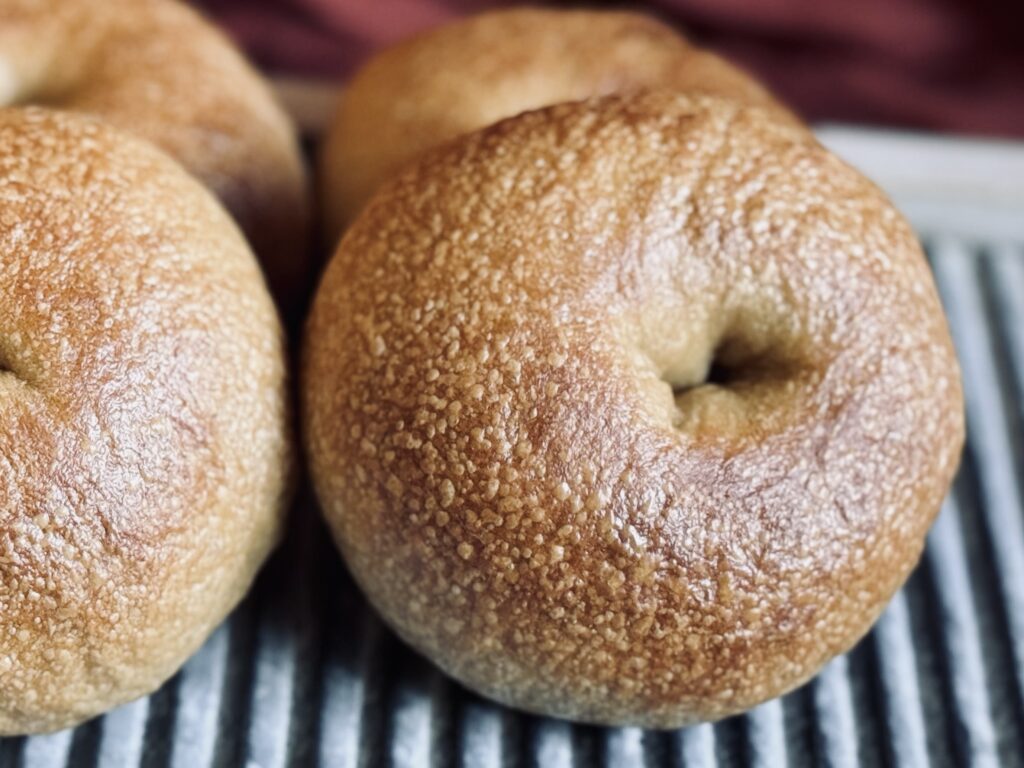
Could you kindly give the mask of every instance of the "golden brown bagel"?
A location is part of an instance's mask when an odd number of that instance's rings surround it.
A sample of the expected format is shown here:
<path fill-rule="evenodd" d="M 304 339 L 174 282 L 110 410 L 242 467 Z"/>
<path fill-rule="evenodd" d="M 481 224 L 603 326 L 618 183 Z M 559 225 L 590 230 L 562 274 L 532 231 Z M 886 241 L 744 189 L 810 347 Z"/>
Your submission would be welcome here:
<path fill-rule="evenodd" d="M 515 117 L 431 151 L 381 188 L 345 235 L 323 279 L 307 329 L 302 389 L 311 470 L 326 517 L 356 579 L 397 633 L 455 677 L 482 694 L 523 709 L 590 722 L 665 727 L 727 716 L 794 688 L 863 635 L 913 567 L 957 463 L 964 431 L 959 370 L 928 268 L 911 230 L 879 190 L 820 146 L 809 132 L 764 110 L 721 99 L 661 92 L 560 105 Z"/>
<path fill-rule="evenodd" d="M 520 8 L 489 12 L 439 28 L 379 53 L 359 72 L 347 88 L 326 139 L 321 164 L 321 189 L 327 233 L 333 247 L 339 234 L 383 180 L 429 147 L 527 110 L 609 93 L 656 87 L 720 95 L 785 111 L 757 82 L 718 56 L 693 46 L 672 29 L 639 13 L 551 10 Z"/>
<path fill-rule="evenodd" d="M 303 292 L 307 278 L 306 250 L 308 209 L 305 174 L 292 127 L 263 81 L 221 33 L 182 3 L 165 0 L 0 0 L 0 106 L 34 104 L 95 114 L 154 143 L 177 159 L 220 198 L 248 237 L 263 264 L 273 291 L 286 305 L 293 305 Z"/>
<path fill-rule="evenodd" d="M 154 689 L 172 674 L 240 599 L 280 531 L 291 463 L 282 332 L 252 253 L 220 204 L 176 163 L 147 144 L 84 116 L 38 110 L 0 109 L 0 489 L 0 736 L 66 727 Z"/>

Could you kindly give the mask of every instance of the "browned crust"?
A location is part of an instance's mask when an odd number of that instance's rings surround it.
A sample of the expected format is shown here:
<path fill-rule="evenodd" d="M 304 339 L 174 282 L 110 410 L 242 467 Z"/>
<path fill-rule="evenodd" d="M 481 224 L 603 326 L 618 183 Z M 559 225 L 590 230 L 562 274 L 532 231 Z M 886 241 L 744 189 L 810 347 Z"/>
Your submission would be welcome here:
<path fill-rule="evenodd" d="M 152 690 L 169 677 L 243 595 L 281 528 L 291 463 L 282 332 L 250 249 L 218 203 L 171 159 L 142 142 L 81 116 L 35 110 L 0 109 L 0 417 L 0 735 L 52 730 L 73 724 Z"/>
<path fill-rule="evenodd" d="M 304 419 L 313 476 L 322 506 L 355 578 L 398 633 L 469 687 L 514 707 L 591 722 L 667 727 L 733 714 L 797 686 L 863 635 L 913 567 L 956 466 L 964 434 L 959 370 L 930 274 L 911 229 L 876 188 L 821 147 L 809 132 L 764 110 L 718 99 L 661 92 L 557 106 L 515 117 L 429 153 L 383 187 L 348 231 L 325 275 L 308 324 L 303 375 Z M 731 384 L 700 386 L 713 356 L 733 370 Z"/>
<path fill-rule="evenodd" d="M 173 156 L 217 195 L 239 223 L 262 262 L 273 291 L 287 306 L 300 299 L 309 278 L 306 247 L 308 224 L 307 181 L 293 128 L 264 81 L 220 32 L 185 5 L 172 0 L 3 0 L 0 4 L 0 69 L 12 73 L 13 86 L 6 95 L 0 86 L 0 102 L 42 105 L 91 113 L 152 142 Z"/>
<path fill-rule="evenodd" d="M 320 171 L 325 224 L 331 245 L 382 181 L 429 147 L 523 111 L 604 94 L 657 87 L 724 96 L 786 112 L 755 80 L 714 54 L 695 47 L 669 27 L 639 13 L 576 11 L 517 8 L 488 12 L 437 28 L 377 54 L 350 82 L 325 141 Z"/>

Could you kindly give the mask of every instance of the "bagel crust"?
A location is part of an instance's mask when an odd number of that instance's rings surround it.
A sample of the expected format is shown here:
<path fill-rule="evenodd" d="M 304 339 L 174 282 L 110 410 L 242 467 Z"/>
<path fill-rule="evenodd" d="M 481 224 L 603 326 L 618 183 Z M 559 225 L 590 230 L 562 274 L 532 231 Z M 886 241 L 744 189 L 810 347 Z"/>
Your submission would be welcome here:
<path fill-rule="evenodd" d="M 326 517 L 356 579 L 396 632 L 457 679 L 488 697 L 530 711 L 595 723 L 671 727 L 734 714 L 796 687 L 863 636 L 912 569 L 953 475 L 964 436 L 959 370 L 929 270 L 911 230 L 878 189 L 819 145 L 810 132 L 763 109 L 717 98 L 660 92 L 559 105 L 509 119 L 429 153 L 382 187 L 346 234 L 324 277 L 307 329 L 303 378 L 304 420 L 312 473 Z"/>
<path fill-rule="evenodd" d="M 428 148 L 528 110 L 589 97 L 656 87 L 724 96 L 773 109 L 794 119 L 759 83 L 717 55 L 692 46 L 673 29 L 645 15 L 626 12 L 571 11 L 533 8 L 515 8 L 488 12 L 437 28 L 377 54 L 356 76 L 347 87 L 325 141 L 321 165 L 321 192 L 328 237 L 336 238 L 383 181 Z"/>
<path fill-rule="evenodd" d="M 219 31 L 184 4 L 171 0 L 0 0 L 0 105 L 37 105 L 93 114 L 150 141 L 178 160 L 219 198 L 243 230 L 262 263 L 273 291 L 288 307 L 301 296 L 307 281 L 306 244 L 308 236 L 307 182 L 294 130 L 263 80 Z"/>
<path fill-rule="evenodd" d="M 282 330 L 253 257 L 240 233 L 211 195 L 161 151 L 90 118 L 33 108 L 0 110 L 0 412 L 0 736 L 62 729 L 153 690 L 176 671 L 243 595 L 280 532 L 292 464 Z"/>

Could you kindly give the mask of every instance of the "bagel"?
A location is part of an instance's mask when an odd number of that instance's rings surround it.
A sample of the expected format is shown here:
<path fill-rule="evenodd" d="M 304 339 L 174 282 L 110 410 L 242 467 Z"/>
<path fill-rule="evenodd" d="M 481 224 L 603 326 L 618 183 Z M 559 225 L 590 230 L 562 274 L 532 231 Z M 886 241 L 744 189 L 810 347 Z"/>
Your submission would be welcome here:
<path fill-rule="evenodd" d="M 155 689 L 173 674 L 241 598 L 279 534 L 290 483 L 292 458 L 282 330 L 253 255 L 236 227 L 213 197 L 175 162 L 149 144 L 86 116 L 29 108 L 0 109 L 0 421 L 0 736 L 62 729 Z"/>
<path fill-rule="evenodd" d="M 150 141 L 174 157 L 215 194 L 235 218 L 261 260 L 272 289 L 286 307 L 291 307 L 303 296 L 307 280 L 308 205 L 305 173 L 293 129 L 264 82 L 220 32 L 185 5 L 169 0 L 0 0 L 0 106 L 36 105 L 90 113 Z"/>
<path fill-rule="evenodd" d="M 695 47 L 669 27 L 646 16 L 627 12 L 572 11 L 519 8 L 489 12 L 440 27 L 386 50 L 371 59 L 349 84 L 325 139 L 320 172 L 325 224 L 332 245 L 381 181 L 428 148 L 523 111 L 604 94 L 656 87 L 726 96 L 775 109 L 793 119 L 757 82 L 718 56 Z"/>
<path fill-rule="evenodd" d="M 792 689 L 863 636 L 913 568 L 955 470 L 963 439 L 963 404 L 958 366 L 927 264 L 910 228 L 878 189 L 819 145 L 809 131 L 762 108 L 725 99 L 665 92 L 603 97 L 524 113 L 431 151 L 382 186 L 345 235 L 323 278 L 307 325 L 302 382 L 303 416 L 311 472 L 325 516 L 356 580 L 397 634 L 470 688 L 515 708 L 592 723 L 668 727 L 729 716 Z"/>

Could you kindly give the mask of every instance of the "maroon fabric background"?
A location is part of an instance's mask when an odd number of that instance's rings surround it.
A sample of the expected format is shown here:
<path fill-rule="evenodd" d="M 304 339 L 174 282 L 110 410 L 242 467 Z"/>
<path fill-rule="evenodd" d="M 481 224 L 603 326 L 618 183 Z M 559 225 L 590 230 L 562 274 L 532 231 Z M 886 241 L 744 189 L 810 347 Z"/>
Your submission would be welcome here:
<path fill-rule="evenodd" d="M 754 72 L 811 120 L 827 119 L 943 130 L 954 132 L 1024 137 L 1024 0 L 652 0 L 646 3 L 625 4 L 589 3 L 590 7 L 644 7 Z M 346 77 L 375 49 L 456 16 L 509 3 L 492 0 L 206 0 L 199 4 L 234 35 L 258 62 L 270 71 L 297 75 Z"/>

